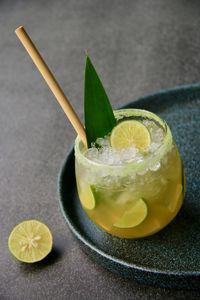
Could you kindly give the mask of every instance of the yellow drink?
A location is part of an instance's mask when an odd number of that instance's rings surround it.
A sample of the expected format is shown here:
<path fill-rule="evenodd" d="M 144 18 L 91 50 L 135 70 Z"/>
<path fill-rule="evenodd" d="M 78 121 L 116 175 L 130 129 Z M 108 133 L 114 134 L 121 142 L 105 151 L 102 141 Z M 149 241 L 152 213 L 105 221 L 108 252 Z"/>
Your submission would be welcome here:
<path fill-rule="evenodd" d="M 75 143 L 76 169 L 76 177 L 78 192 L 82 206 L 86 213 L 93 222 L 101 228 L 113 235 L 125 238 L 136 238 L 148 236 L 160 230 L 168 224 L 176 215 L 181 207 L 185 191 L 185 182 L 183 168 L 179 153 L 177 148 L 173 141 L 170 129 L 164 121 L 154 114 L 146 111 L 134 109 L 128 109 L 115 111 L 115 116 L 118 121 L 134 119 L 146 125 L 152 137 L 152 142 L 149 148 L 134 159 L 131 158 L 125 162 L 110 164 L 98 162 L 88 158 L 85 154 L 85 150 L 79 138 L 77 138 Z M 157 145 L 153 140 L 153 132 L 162 132 L 162 136 Z"/>

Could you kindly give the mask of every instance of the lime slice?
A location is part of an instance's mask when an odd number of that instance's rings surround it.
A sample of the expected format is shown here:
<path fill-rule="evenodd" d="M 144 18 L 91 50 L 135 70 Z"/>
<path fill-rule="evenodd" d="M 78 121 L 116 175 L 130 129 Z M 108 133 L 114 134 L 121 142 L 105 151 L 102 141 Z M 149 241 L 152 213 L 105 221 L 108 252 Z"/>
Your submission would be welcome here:
<path fill-rule="evenodd" d="M 115 227 L 122 228 L 132 228 L 137 226 L 143 222 L 147 216 L 148 212 L 147 204 L 145 202 L 142 198 L 137 201 L 136 201 L 134 205 L 130 210 L 126 211 L 125 212 L 122 216 L 114 225 Z"/>
<path fill-rule="evenodd" d="M 169 206 L 168 204 L 168 208 L 172 213 L 176 211 L 177 211 L 177 207 L 180 206 L 180 201 L 181 203 L 180 199 L 182 198 L 183 192 L 183 188 L 184 188 L 182 184 L 178 183 L 177 185 L 176 183 L 175 189 L 173 185 L 172 186 L 173 190 L 172 188 L 173 193 L 173 195 L 171 191 L 172 196 L 168 191 L 168 199 L 174 199 L 174 201 L 170 201 Z"/>
<path fill-rule="evenodd" d="M 95 190 L 93 186 L 87 185 L 89 186 L 86 186 L 82 187 L 82 188 L 80 192 L 80 200 L 82 204 L 86 209 L 93 210 L 95 207 L 96 202 L 95 199 Z"/>
<path fill-rule="evenodd" d="M 44 224 L 36 220 L 26 220 L 15 226 L 10 234 L 8 241 L 8 246 L 11 253 L 20 261 L 28 263 L 33 263 L 41 260 L 49 254 L 52 249 L 53 240 L 52 235 L 48 227 Z"/>
<path fill-rule="evenodd" d="M 121 122 L 112 130 L 110 139 L 111 145 L 114 148 L 122 149 L 123 148 L 127 148 L 133 146 L 137 148 L 142 150 L 146 148 L 150 145 L 151 140 L 150 138 L 150 134 L 148 130 L 141 122 L 134 120 L 126 120 L 128 121 L 123 121 Z"/>

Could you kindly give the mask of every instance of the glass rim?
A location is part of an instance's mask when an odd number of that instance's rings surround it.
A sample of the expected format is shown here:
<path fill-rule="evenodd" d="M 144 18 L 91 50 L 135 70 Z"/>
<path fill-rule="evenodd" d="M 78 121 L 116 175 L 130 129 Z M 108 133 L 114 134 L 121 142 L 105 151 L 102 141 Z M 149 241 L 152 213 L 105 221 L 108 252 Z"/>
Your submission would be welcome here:
<path fill-rule="evenodd" d="M 165 121 L 161 118 L 155 114 L 147 110 L 130 108 L 125 108 L 127 109 L 122 109 L 114 110 L 114 114 L 117 120 L 125 118 L 138 117 L 146 118 L 157 122 L 164 129 L 165 135 L 161 146 L 157 149 L 143 161 L 137 162 L 127 162 L 121 165 L 109 165 L 105 163 L 99 163 L 91 160 L 87 158 L 84 154 L 84 150 L 85 148 L 79 136 L 76 136 L 74 150 L 75 148 L 75 156 L 78 161 L 79 162 L 87 167 L 98 169 L 106 168 L 109 171 L 113 171 L 125 169 L 130 170 L 128 169 L 139 171 L 143 170 L 158 163 L 172 147 L 172 142 L 173 142 L 171 130 Z"/>

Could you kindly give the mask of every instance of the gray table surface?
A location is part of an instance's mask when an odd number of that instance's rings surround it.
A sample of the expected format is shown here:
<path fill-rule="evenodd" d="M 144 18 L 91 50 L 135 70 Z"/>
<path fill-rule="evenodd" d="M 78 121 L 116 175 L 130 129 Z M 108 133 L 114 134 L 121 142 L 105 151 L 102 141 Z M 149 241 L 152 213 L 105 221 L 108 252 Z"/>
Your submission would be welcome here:
<path fill-rule="evenodd" d="M 89 51 L 91 57 L 102 79 L 114 108 L 142 96 L 166 88 L 182 84 L 198 82 L 200 77 L 200 17 L 200 1 L 177 0 L 148 0 L 134 1 L 122 0 L 48 1 L 22 1 L 1 1 L 0 3 L 0 229 L 0 299 L 151 299 L 198 299 L 200 292 L 170 290 L 140 285 L 113 274 L 99 266 L 83 253 L 64 221 L 58 204 L 57 185 L 57 176 L 63 161 L 75 138 L 75 134 L 67 119 L 15 35 L 13 30 L 23 23 L 71 101 L 79 116 L 83 119 L 83 81 L 85 58 L 85 50 Z M 35 218 L 48 224 L 53 233 L 55 249 L 49 259 L 40 264 L 34 265 L 19 264 L 7 251 L 7 238 L 13 226 L 21 220 Z"/>

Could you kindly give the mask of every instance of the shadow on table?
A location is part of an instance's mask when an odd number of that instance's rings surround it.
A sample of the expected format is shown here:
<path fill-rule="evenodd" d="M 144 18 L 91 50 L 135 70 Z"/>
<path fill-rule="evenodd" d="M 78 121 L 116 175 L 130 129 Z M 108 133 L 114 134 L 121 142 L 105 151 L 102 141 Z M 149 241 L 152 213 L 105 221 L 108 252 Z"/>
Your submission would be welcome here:
<path fill-rule="evenodd" d="M 21 262 L 20 268 L 22 272 L 38 272 L 51 265 L 52 265 L 58 261 L 62 256 L 62 252 L 59 248 L 55 247 L 53 247 L 52 251 L 42 260 L 38 262 L 32 264 L 22 263 Z"/>

